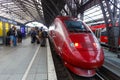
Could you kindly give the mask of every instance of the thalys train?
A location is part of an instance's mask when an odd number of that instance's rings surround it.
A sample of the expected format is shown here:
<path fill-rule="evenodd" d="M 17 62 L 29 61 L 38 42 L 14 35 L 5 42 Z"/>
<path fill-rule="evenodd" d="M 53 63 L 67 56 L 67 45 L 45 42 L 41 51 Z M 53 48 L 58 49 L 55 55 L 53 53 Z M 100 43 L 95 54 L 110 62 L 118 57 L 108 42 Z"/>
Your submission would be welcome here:
<path fill-rule="evenodd" d="M 57 16 L 54 21 L 50 27 L 49 26 L 49 30 L 48 34 L 51 42 L 53 43 L 55 50 L 59 56 L 60 56 L 64 63 L 64 64 L 69 70 L 77 75 L 87 77 L 91 77 L 95 75 L 96 73 L 95 69 L 101 67 L 104 61 L 104 53 L 102 48 L 99 43 L 97 39 L 88 26 L 82 21 L 76 18 L 60 16 Z"/>

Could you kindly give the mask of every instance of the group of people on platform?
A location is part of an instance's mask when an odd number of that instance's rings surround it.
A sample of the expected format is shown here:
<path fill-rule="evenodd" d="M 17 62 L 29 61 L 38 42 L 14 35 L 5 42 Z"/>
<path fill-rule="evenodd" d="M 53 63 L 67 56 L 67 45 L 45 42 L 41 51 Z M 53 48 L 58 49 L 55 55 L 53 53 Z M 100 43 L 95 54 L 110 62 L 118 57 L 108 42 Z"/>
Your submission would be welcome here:
<path fill-rule="evenodd" d="M 47 33 L 43 27 L 42 27 L 39 29 L 38 27 L 35 27 L 31 28 L 30 34 L 31 36 L 31 43 L 35 43 L 36 41 L 36 43 L 42 45 L 40 46 L 45 46 L 46 42 L 46 39 L 45 38 L 47 37 Z"/>
<path fill-rule="evenodd" d="M 30 33 L 31 39 L 31 43 L 36 43 L 42 45 L 40 46 L 45 46 L 46 42 L 47 33 L 43 27 L 40 28 L 36 27 L 32 27 Z M 15 25 L 14 27 L 13 25 L 12 28 L 11 27 L 7 33 L 6 41 L 6 45 L 15 46 L 17 46 L 17 43 L 22 43 L 22 34 L 20 30 L 21 29 L 16 29 Z"/>
<path fill-rule="evenodd" d="M 15 25 L 14 27 L 13 25 L 12 28 L 11 27 L 7 33 L 6 41 L 6 45 L 15 46 L 17 46 L 17 43 L 22 43 L 22 34 L 20 30 L 21 29 L 16 29 Z"/>

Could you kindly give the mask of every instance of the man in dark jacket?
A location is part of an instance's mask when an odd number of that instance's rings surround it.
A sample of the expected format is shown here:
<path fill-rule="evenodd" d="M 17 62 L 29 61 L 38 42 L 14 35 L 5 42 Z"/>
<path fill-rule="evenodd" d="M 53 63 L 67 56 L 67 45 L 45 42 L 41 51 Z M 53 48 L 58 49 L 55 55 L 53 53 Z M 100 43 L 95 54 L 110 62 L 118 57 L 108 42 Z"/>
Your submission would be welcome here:
<path fill-rule="evenodd" d="M 42 35 L 41 42 L 41 46 L 45 46 L 46 44 L 47 33 L 43 28 Z"/>
<path fill-rule="evenodd" d="M 36 39 L 36 33 L 35 28 L 32 28 L 31 31 L 31 43 L 35 43 Z"/>
<path fill-rule="evenodd" d="M 10 28 L 9 32 L 10 38 L 10 46 L 13 46 L 15 33 L 13 29 L 14 28 Z"/>
<path fill-rule="evenodd" d="M 17 33 L 18 43 L 22 43 L 22 34 L 19 28 L 17 31 Z"/>

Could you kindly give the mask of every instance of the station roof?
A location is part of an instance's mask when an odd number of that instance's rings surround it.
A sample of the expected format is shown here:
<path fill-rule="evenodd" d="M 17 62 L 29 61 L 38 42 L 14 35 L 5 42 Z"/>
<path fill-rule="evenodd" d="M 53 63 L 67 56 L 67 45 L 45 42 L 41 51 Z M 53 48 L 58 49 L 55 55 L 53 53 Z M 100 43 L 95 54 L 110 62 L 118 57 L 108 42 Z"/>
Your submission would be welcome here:
<path fill-rule="evenodd" d="M 50 20 L 52 17 L 52 16 L 54 12 L 56 17 L 60 12 L 59 13 L 57 8 L 59 8 L 59 10 L 63 10 L 61 9 L 65 6 L 66 2 L 72 1 L 70 0 L 0 0 L 0 16 L 16 21 L 24 24 L 25 23 L 33 21 L 36 21 L 44 23 L 45 20 L 47 20 L 47 22 L 50 22 Z M 79 5 L 82 1 L 83 5 L 90 1 L 93 1 L 91 0 L 76 0 L 79 1 Z M 55 7 L 56 6 L 58 7 Z"/>
<path fill-rule="evenodd" d="M 25 23 L 31 21 L 39 21 L 43 19 L 43 13 L 42 6 L 40 5 L 42 5 L 40 0 L 0 0 L 0 16 L 13 20 L 18 21 L 16 22 Z"/>

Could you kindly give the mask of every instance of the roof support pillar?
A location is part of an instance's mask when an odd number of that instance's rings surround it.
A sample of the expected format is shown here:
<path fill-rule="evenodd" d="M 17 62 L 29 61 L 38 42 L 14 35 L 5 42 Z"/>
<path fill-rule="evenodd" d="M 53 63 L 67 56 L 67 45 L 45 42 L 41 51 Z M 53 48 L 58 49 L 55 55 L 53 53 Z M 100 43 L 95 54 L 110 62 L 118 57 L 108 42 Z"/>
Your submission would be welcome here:
<path fill-rule="evenodd" d="M 113 51 L 117 51 L 119 46 L 118 39 L 119 41 L 119 28 L 117 24 L 117 4 L 118 6 L 117 1 L 119 0 L 99 0 L 100 5 L 101 7 L 105 22 L 107 30 L 108 42 L 109 50 Z"/>

